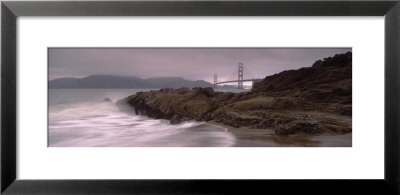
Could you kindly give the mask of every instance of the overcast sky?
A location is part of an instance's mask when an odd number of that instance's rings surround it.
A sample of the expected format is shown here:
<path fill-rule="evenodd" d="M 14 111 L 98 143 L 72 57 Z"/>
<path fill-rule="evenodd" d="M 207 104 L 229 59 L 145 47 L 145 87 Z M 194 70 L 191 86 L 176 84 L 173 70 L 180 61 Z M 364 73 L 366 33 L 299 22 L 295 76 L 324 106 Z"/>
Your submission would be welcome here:
<path fill-rule="evenodd" d="M 49 48 L 49 80 L 64 77 L 75 77 L 79 78 L 94 74 L 106 74 L 111 75 L 134 76 L 144 78 L 166 76 L 172 76 L 181 77 L 191 80 L 205 80 L 212 83 L 214 74 L 218 74 L 218 81 L 237 79 L 238 62 L 244 63 L 244 79 L 251 77 L 260 78 L 280 72 L 284 70 L 295 69 L 311 66 L 316 60 L 352 50 L 349 48 L 239 48 L 235 49 L 229 48 L 183 48 L 179 49 L 175 48 L 154 49 L 148 48 L 121 48 L 117 49 L 107 48 Z"/>

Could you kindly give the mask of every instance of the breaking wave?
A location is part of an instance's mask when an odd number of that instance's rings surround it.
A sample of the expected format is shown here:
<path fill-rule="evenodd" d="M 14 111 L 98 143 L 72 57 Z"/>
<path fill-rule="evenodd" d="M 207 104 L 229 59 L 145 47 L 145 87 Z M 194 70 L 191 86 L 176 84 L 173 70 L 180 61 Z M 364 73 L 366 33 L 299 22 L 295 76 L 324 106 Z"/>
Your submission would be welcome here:
<path fill-rule="evenodd" d="M 165 146 L 170 147 L 185 146 L 202 147 L 207 146 L 211 147 L 222 146 L 233 146 L 235 143 L 235 137 L 224 128 L 219 126 L 208 124 L 203 122 L 189 121 L 179 124 L 171 124 L 166 120 L 151 119 L 145 116 L 141 116 L 121 110 L 113 102 L 91 101 L 87 102 L 49 105 L 49 147 L 62 147 L 66 146 L 81 147 L 125 147 L 130 146 L 153 147 Z"/>

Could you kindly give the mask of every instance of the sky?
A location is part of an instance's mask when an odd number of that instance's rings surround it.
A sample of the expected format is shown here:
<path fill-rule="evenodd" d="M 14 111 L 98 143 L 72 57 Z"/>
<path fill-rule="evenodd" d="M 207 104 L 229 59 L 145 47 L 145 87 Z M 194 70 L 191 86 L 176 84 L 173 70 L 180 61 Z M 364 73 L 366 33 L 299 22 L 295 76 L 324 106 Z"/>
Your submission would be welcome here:
<path fill-rule="evenodd" d="M 317 60 L 334 55 L 351 51 L 351 48 L 49 48 L 49 79 L 52 80 L 57 78 L 68 77 L 80 78 L 95 74 L 99 74 L 129 76 L 134 76 L 142 78 L 159 77 L 181 77 L 190 80 L 204 80 L 213 83 L 214 74 L 218 74 L 218 81 L 223 81 L 237 79 L 238 64 L 243 62 L 244 68 L 244 79 L 257 78 L 262 78 L 285 70 L 294 69 L 298 69 L 302 67 L 310 67 Z"/>

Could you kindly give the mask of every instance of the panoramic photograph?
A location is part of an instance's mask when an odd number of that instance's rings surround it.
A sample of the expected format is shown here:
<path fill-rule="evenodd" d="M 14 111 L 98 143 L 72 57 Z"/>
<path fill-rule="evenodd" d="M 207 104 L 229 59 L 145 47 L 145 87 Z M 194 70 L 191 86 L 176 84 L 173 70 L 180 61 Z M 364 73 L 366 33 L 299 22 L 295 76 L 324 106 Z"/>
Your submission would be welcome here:
<path fill-rule="evenodd" d="M 352 48 L 48 48 L 48 147 L 55 147 L 352 147 Z"/>

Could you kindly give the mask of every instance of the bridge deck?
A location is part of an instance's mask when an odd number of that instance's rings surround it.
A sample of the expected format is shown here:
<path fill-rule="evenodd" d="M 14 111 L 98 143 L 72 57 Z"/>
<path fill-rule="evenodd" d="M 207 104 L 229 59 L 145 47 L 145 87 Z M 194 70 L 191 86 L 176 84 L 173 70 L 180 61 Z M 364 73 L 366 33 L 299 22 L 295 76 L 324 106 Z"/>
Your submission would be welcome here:
<path fill-rule="evenodd" d="M 230 80 L 232 81 L 227 81 L 217 82 L 216 84 L 230 83 L 233 82 L 239 82 L 239 80 Z M 260 79 L 245 79 L 240 81 L 243 81 L 241 82 L 253 81 L 262 80 Z"/>

